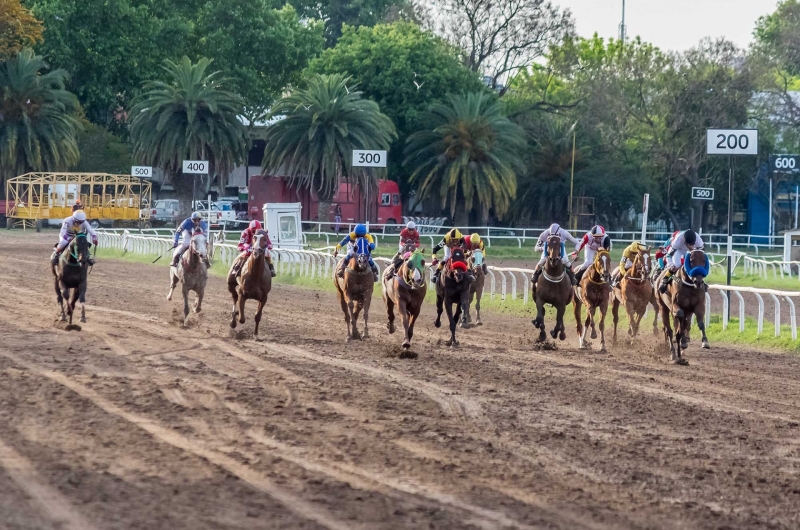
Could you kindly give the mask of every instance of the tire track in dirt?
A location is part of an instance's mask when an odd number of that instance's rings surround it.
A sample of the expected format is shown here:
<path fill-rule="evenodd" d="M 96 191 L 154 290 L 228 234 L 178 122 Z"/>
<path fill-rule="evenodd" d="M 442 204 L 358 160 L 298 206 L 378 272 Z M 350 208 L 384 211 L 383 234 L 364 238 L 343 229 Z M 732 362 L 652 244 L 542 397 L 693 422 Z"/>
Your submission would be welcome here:
<path fill-rule="evenodd" d="M 128 412 L 102 397 L 98 393 L 62 374 L 41 368 L 1 349 L 0 354 L 28 371 L 51 380 L 71 390 L 107 413 L 122 419 L 142 429 L 158 440 L 197 456 L 229 472 L 254 488 L 280 502 L 296 514 L 331 530 L 351 530 L 355 528 L 367 528 L 361 525 L 339 521 L 327 512 L 305 501 L 281 488 L 268 478 L 230 457 L 192 441 L 178 433 L 138 414 Z"/>
<path fill-rule="evenodd" d="M 60 529 L 69 530 L 93 530 L 97 528 L 87 519 L 62 495 L 55 489 L 43 482 L 30 461 L 0 439 L 0 465 L 18 486 L 25 491 L 46 516 Z"/>

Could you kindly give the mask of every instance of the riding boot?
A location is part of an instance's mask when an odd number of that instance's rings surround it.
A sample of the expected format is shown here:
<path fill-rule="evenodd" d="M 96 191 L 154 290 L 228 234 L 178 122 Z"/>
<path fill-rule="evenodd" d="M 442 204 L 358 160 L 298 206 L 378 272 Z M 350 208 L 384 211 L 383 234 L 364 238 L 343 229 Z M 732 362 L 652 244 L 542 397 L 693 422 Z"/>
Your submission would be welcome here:
<path fill-rule="evenodd" d="M 476 278 L 473 271 L 469 270 L 468 269 L 467 275 L 467 279 L 468 279 L 470 283 L 476 281 Z"/>
<path fill-rule="evenodd" d="M 272 279 L 273 278 L 277 276 L 274 266 L 272 262 L 269 262 L 268 265 Z"/>
<path fill-rule="evenodd" d="M 540 276 L 542 272 L 541 268 L 537 266 L 532 277 L 531 281 L 533 285 L 536 285 L 537 281 Z"/>
<path fill-rule="evenodd" d="M 441 274 L 442 269 L 441 267 L 437 267 L 437 268 L 431 279 L 432 283 L 434 284 L 438 284 L 440 274 Z"/>
<path fill-rule="evenodd" d="M 88 265 L 93 266 L 95 264 L 95 260 L 92 258 L 88 258 L 87 261 Z"/>
<path fill-rule="evenodd" d="M 54 265 L 58 265 L 58 262 L 60 258 L 60 253 L 56 250 L 54 250 L 52 255 L 51 256 L 51 264 Z"/>
<path fill-rule="evenodd" d="M 375 264 L 371 264 L 371 268 L 373 273 L 374 281 L 375 283 L 379 282 L 379 271 L 376 265 Z"/>
<path fill-rule="evenodd" d="M 566 267 L 565 269 L 568 276 L 569 276 L 572 286 L 578 285 L 577 284 L 577 282 L 575 274 L 570 267 Z"/>
<path fill-rule="evenodd" d="M 671 278 L 671 274 L 667 273 L 663 278 L 659 286 L 659 292 L 663 294 L 667 292 L 668 286 Z"/>
<path fill-rule="evenodd" d="M 336 275 L 340 278 L 344 278 L 346 266 L 347 266 L 347 259 L 345 258 L 346 259 L 342 259 L 337 269 Z"/>
<path fill-rule="evenodd" d="M 587 269 L 579 269 L 575 276 L 576 282 L 580 282 L 586 270 Z"/>
<path fill-rule="evenodd" d="M 483 273 L 484 275 L 488 274 L 488 267 L 486 263 L 483 263 L 482 266 Z"/>
<path fill-rule="evenodd" d="M 207 257 L 203 257 L 202 260 L 205 265 L 207 269 L 211 268 L 211 264 L 209 259 Z"/>
<path fill-rule="evenodd" d="M 174 256 L 173 257 L 172 261 L 170 264 L 171 267 L 177 267 L 181 256 L 181 253 L 179 253 Z"/>

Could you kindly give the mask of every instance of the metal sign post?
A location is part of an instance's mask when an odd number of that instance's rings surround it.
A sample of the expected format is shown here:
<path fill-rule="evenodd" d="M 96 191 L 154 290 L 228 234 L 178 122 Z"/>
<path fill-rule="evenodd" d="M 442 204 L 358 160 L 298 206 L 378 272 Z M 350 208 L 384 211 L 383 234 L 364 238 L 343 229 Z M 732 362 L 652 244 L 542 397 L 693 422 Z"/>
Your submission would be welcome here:
<path fill-rule="evenodd" d="M 740 155 L 758 155 L 758 131 L 754 129 L 707 129 L 707 155 L 728 155 L 728 222 L 727 247 L 727 274 L 726 285 L 731 286 L 733 256 L 733 207 L 734 177 L 733 156 Z M 727 295 L 728 314 L 730 314 L 731 295 L 728 290 Z"/>
<path fill-rule="evenodd" d="M 192 205 L 192 210 L 195 211 L 196 181 L 196 175 L 205 175 L 209 173 L 209 165 L 208 161 L 188 160 L 184 160 L 182 166 L 182 174 L 193 174 Z"/>
<path fill-rule="evenodd" d="M 644 195 L 643 204 L 642 230 L 641 237 L 641 243 L 646 245 L 646 234 L 648 218 L 649 208 L 649 194 L 645 193 Z"/>
<path fill-rule="evenodd" d="M 352 167 L 377 168 L 387 168 L 387 150 L 353 150 L 352 155 Z M 369 188 L 370 182 L 364 181 L 365 220 L 369 228 L 369 213 L 370 208 L 369 195 Z M 371 176 L 371 173 L 367 173 Z"/>

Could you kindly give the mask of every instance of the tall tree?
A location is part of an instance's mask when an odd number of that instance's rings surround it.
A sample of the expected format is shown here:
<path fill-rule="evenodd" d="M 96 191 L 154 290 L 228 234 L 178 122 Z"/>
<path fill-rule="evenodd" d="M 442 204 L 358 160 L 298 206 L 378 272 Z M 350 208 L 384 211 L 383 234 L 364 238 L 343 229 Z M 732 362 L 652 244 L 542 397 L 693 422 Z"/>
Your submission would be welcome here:
<path fill-rule="evenodd" d="M 521 153 L 525 146 L 523 130 L 507 118 L 493 95 L 483 92 L 448 97 L 448 103 L 434 103 L 424 119 L 426 126 L 409 137 L 406 149 L 406 163 L 413 168 L 412 180 L 420 184 L 419 192 L 424 197 L 432 196 L 440 199 L 442 208 L 448 207 L 456 224 L 467 225 L 470 212 L 476 212 L 485 223 L 491 214 L 501 218 L 508 212 L 517 191 L 516 171 L 523 169 Z"/>
<path fill-rule="evenodd" d="M 363 26 L 359 28 L 347 26 L 335 47 L 327 50 L 310 64 L 308 71 L 323 74 L 340 73 L 359 80 L 359 87 L 367 97 L 378 103 L 382 112 L 388 116 L 396 126 L 398 139 L 392 144 L 389 155 L 389 174 L 393 180 L 397 180 L 404 194 L 410 191 L 408 183 L 409 169 L 402 166 L 403 150 L 407 136 L 423 125 L 422 117 L 432 102 L 442 100 L 447 94 L 478 91 L 483 88 L 478 76 L 462 65 L 456 49 L 441 39 L 410 22 L 398 22 L 370 27 Z"/>
<path fill-rule="evenodd" d="M 548 0 L 435 0 L 431 11 L 440 13 L 439 22 L 434 24 L 434 28 L 462 50 L 465 64 L 474 71 L 490 77 L 493 88 L 512 77 L 519 70 L 532 65 L 546 54 L 548 49 L 574 33 L 574 22 L 569 10 L 561 10 Z"/>
<path fill-rule="evenodd" d="M 396 135 L 394 125 L 375 102 L 363 98 L 350 78 L 336 75 L 313 75 L 306 82 L 307 87 L 279 100 L 273 108 L 272 116 L 282 118 L 267 129 L 265 154 L 262 165 L 266 173 L 270 174 L 279 169 L 299 186 L 315 191 L 322 201 L 329 201 L 337 191 L 340 182 L 347 180 L 358 182 L 365 186 L 370 186 L 369 173 L 362 168 L 352 167 L 352 150 L 357 149 L 387 149 Z"/>
<path fill-rule="evenodd" d="M 31 171 L 65 171 L 78 162 L 79 153 L 76 141 L 76 133 L 81 127 L 75 116 L 78 109 L 78 102 L 74 95 L 64 89 L 68 74 L 63 70 L 53 70 L 48 72 L 44 59 L 29 50 L 22 50 L 15 57 L 0 64 L 0 185 L 5 179 Z"/>
<path fill-rule="evenodd" d="M 209 73 L 210 59 L 201 59 L 196 63 L 185 57 L 179 62 L 166 61 L 163 67 L 166 81 L 153 81 L 146 84 L 143 93 L 134 100 L 130 128 L 134 157 L 137 161 L 164 169 L 167 174 L 174 174 L 173 182 L 181 200 L 181 210 L 185 213 L 189 211 L 194 177 L 178 176 L 184 160 L 209 160 L 209 179 L 204 181 L 206 191 L 215 174 L 226 174 L 245 159 L 248 144 L 244 127 L 239 120 L 243 105 L 240 97 L 226 88 L 232 82 L 218 71 Z"/>
<path fill-rule="evenodd" d="M 237 91 L 244 101 L 244 115 L 250 123 L 263 120 L 273 102 L 289 86 L 297 83 L 309 60 L 320 53 L 323 47 L 322 23 L 312 20 L 300 21 L 297 12 L 288 4 L 279 9 L 273 9 L 271 0 L 213 0 L 202 4 L 195 28 L 197 54 L 214 58 L 217 64 L 224 65 L 225 71 L 235 82 Z"/>
<path fill-rule="evenodd" d="M 28 9 L 21 5 L 20 0 L 0 0 L 0 61 L 10 58 L 26 47 L 32 47 L 41 41 L 43 28 L 41 22 L 34 17 Z"/>

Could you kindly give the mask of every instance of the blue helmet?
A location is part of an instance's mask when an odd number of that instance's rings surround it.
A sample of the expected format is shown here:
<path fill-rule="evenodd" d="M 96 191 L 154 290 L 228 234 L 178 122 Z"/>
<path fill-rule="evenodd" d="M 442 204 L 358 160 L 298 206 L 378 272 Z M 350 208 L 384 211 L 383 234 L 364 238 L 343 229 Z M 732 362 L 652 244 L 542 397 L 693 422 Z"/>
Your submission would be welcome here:
<path fill-rule="evenodd" d="M 357 224 L 354 230 L 356 236 L 358 237 L 362 237 L 366 235 L 367 233 L 367 229 L 365 225 L 363 224 Z"/>

